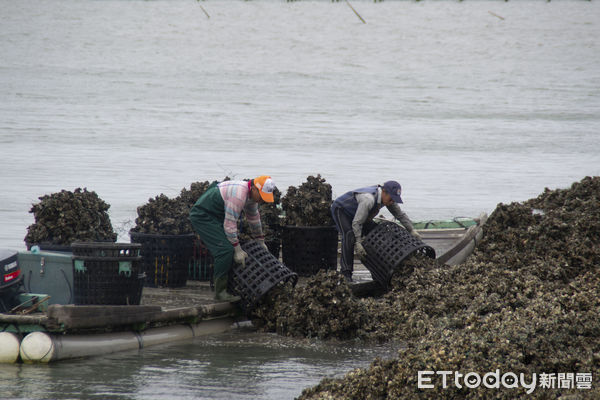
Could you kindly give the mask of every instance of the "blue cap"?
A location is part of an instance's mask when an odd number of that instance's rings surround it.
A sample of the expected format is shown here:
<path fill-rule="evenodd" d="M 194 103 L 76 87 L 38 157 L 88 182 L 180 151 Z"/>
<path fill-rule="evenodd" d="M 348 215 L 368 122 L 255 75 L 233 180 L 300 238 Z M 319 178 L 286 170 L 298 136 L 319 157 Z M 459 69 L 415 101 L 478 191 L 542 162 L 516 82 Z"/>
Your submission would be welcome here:
<path fill-rule="evenodd" d="M 388 181 L 384 183 L 383 187 L 390 196 L 395 203 L 403 203 L 402 199 L 401 198 L 401 186 L 398 182 L 394 181 Z"/>

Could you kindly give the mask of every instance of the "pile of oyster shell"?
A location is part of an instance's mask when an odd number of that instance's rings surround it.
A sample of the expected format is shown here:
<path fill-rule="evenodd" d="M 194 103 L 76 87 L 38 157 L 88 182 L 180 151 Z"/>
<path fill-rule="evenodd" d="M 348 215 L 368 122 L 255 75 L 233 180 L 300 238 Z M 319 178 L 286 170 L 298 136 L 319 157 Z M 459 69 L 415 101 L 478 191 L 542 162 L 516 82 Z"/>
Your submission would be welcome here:
<path fill-rule="evenodd" d="M 163 194 L 150 198 L 146 204 L 138 207 L 137 212 L 138 216 L 135 221 L 136 225 L 132 228 L 132 232 L 169 235 L 189 234 L 194 232 L 189 219 L 189 213 L 191 208 L 202 194 L 206 191 L 210 183 L 209 181 L 191 183 L 190 188 L 183 188 L 178 196 L 174 198 L 170 198 Z"/>
<path fill-rule="evenodd" d="M 318 385 L 303 392 L 300 399 L 392 398 L 464 398 L 468 399 L 561 398 L 600 398 L 600 385 L 597 380 L 600 373 L 600 177 L 588 177 L 566 189 L 546 190 L 536 198 L 521 203 L 499 204 L 484 226 L 484 239 L 466 262 L 457 266 L 440 266 L 431 260 L 413 257 L 405 261 L 413 272 L 395 275 L 392 279 L 392 290 L 381 298 L 362 300 L 347 298 L 347 326 L 358 320 L 362 325 L 351 330 L 358 337 L 375 341 L 397 340 L 407 344 L 394 360 L 375 360 L 369 368 L 352 371 L 340 379 L 325 379 Z M 502 389 L 456 387 L 451 381 L 445 388 L 439 375 L 433 376 L 434 388 L 418 388 L 418 371 L 438 371 L 477 372 L 481 376 L 489 372 L 524 374 L 528 383 L 536 373 L 538 387 L 528 395 L 524 386 Z M 294 321 L 305 315 L 304 325 L 312 320 L 325 321 L 328 315 L 335 320 L 340 305 L 332 303 L 333 298 L 313 291 L 333 292 L 327 282 L 322 281 L 304 293 L 308 299 L 297 299 L 300 289 L 291 295 L 292 307 L 278 306 L 289 314 L 283 320 Z M 592 389 L 578 389 L 573 376 L 593 375 Z M 540 388 L 541 374 L 554 374 L 554 388 Z M 276 325 L 278 333 L 317 336 L 311 333 Z M 563 374 L 563 386 L 571 373 L 572 388 L 558 388 L 559 374 Z M 320 331 L 318 337 L 336 337 Z M 323 317 L 314 316 L 315 310 L 322 310 Z"/>
<path fill-rule="evenodd" d="M 349 287 L 342 276 L 334 271 L 319 271 L 304 284 L 294 290 L 290 284 L 281 284 L 263 297 L 251 315 L 254 325 L 263 331 L 277 332 L 281 335 L 325 339 L 352 339 L 363 335 L 360 331 L 368 318 L 367 310 L 360 300 L 354 297 Z"/>
<path fill-rule="evenodd" d="M 117 235 L 114 231 L 108 213 L 110 206 L 93 191 L 89 191 L 85 188 L 78 188 L 73 191 L 63 190 L 59 192 L 39 197 L 40 202 L 33 205 L 29 212 L 34 214 L 35 222 L 29 226 L 24 241 L 29 245 L 36 244 L 69 245 L 73 242 L 80 241 L 116 241 Z"/>
<path fill-rule="evenodd" d="M 282 200 L 282 207 L 285 214 L 284 224 L 295 226 L 330 226 L 334 224 L 331 214 L 330 208 L 332 203 L 332 188 L 320 174 L 316 176 L 308 176 L 306 182 L 302 183 L 299 187 L 290 186 Z"/>

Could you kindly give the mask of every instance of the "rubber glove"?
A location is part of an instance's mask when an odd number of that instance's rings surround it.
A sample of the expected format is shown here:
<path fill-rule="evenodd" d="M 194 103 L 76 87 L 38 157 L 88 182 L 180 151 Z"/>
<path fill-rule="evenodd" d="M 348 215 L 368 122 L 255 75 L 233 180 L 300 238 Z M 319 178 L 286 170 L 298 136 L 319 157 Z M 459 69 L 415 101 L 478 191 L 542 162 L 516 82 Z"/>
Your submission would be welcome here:
<path fill-rule="evenodd" d="M 411 233 L 414 237 L 418 239 L 422 239 L 421 235 L 415 230 L 413 229 L 411 232 Z"/>
<path fill-rule="evenodd" d="M 247 254 L 241 247 L 240 245 L 236 245 L 238 246 L 234 246 L 234 254 L 233 258 L 235 263 L 240 264 L 243 269 L 245 266 L 245 261 L 248 255 Z"/>
<path fill-rule="evenodd" d="M 263 237 L 262 239 L 258 239 L 256 240 L 265 250 L 269 251 L 269 250 L 266 244 L 265 245 L 265 241 Z"/>
<path fill-rule="evenodd" d="M 360 242 L 357 242 L 355 245 L 355 251 L 358 257 L 362 259 L 362 258 L 366 256 L 366 251 L 363 246 Z"/>

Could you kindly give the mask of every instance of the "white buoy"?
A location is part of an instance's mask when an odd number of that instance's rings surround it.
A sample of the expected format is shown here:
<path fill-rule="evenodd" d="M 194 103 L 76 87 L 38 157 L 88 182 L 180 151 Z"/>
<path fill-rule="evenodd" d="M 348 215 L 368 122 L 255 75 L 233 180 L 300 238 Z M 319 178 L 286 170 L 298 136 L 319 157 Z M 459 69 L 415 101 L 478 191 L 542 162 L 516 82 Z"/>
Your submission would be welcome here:
<path fill-rule="evenodd" d="M 54 355 L 55 347 L 52 338 L 49 334 L 42 332 L 32 332 L 25 337 L 21 342 L 20 353 L 22 361 L 28 363 L 34 363 L 38 362 L 47 363 L 51 361 Z"/>
<path fill-rule="evenodd" d="M 175 325 L 166 327 L 150 329 L 141 333 L 142 346 L 145 347 L 187 339 L 194 338 L 194 331 L 190 326 L 184 325 Z"/>
<path fill-rule="evenodd" d="M 19 355 L 20 345 L 20 341 L 17 335 L 13 333 L 7 332 L 0 332 L 0 363 L 13 363 L 17 361 Z"/>
<path fill-rule="evenodd" d="M 233 318 L 228 317 L 205 321 L 194 325 L 174 325 L 166 327 L 152 328 L 140 333 L 130 332 L 120 332 L 96 334 L 53 334 L 42 332 L 34 332 L 27 335 L 20 344 L 20 353 L 22 361 L 26 363 L 46 363 L 61 360 L 101 355 L 115 352 L 140 349 L 149 346 L 192 338 L 196 336 L 224 332 L 232 329 Z"/>

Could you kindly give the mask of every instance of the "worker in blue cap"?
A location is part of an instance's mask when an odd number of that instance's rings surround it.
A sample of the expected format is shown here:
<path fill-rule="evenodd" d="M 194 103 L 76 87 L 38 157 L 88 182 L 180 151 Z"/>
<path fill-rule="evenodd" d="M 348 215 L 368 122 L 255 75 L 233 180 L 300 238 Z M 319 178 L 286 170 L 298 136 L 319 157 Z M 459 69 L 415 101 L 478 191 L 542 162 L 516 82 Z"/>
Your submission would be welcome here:
<path fill-rule="evenodd" d="M 420 238 L 419 234 L 414 228 L 408 216 L 400 209 L 399 204 L 403 203 L 401 196 L 401 185 L 395 181 L 388 181 L 381 185 L 370 186 L 350 191 L 335 199 L 331 207 L 332 216 L 338 231 L 341 235 L 341 248 L 340 271 L 347 281 L 352 282 L 354 251 L 361 258 L 365 256 L 366 252 L 362 244 L 362 237 L 372 230 L 376 225 L 373 219 L 382 207 L 386 206 L 393 216 L 411 233 L 416 237 Z"/>

